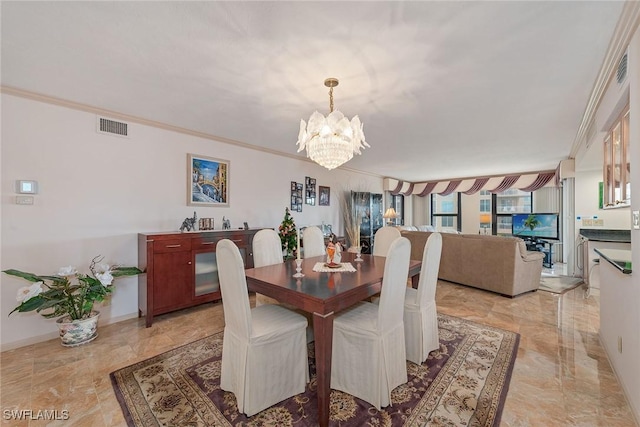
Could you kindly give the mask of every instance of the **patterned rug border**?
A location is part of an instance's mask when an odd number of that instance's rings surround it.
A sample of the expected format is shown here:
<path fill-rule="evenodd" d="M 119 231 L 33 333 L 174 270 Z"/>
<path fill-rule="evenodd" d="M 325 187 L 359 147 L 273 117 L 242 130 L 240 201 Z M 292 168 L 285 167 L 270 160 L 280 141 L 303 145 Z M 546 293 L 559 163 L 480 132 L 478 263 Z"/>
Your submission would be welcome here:
<path fill-rule="evenodd" d="M 466 323 L 484 329 L 498 332 L 505 335 L 497 354 L 505 356 L 501 363 L 497 359 L 493 362 L 491 372 L 495 364 L 506 364 L 507 368 L 499 371 L 501 387 L 495 391 L 499 393 L 494 410 L 489 412 L 493 415 L 492 423 L 488 424 L 472 424 L 487 427 L 498 427 L 500 423 L 516 360 L 520 342 L 520 334 L 515 332 L 454 316 L 439 313 L 438 317 L 447 323 L 456 322 Z M 218 332 L 153 356 L 112 372 L 109 374 L 116 398 L 122 410 L 126 422 L 129 427 L 136 427 L 137 425 L 129 408 L 136 408 L 136 404 L 125 397 L 120 387 L 118 377 L 125 373 L 133 372 L 146 365 L 151 361 L 157 359 L 169 359 L 175 354 L 182 352 L 185 347 L 193 346 L 205 340 L 222 339 L 224 331 Z M 449 364 L 451 360 L 447 360 L 432 383 L 428 387 L 424 395 L 417 403 L 415 407 L 425 404 L 427 395 L 437 381 L 441 381 L 441 374 Z M 409 421 L 403 425 L 418 425 L 414 418 L 413 422 Z M 431 404 L 438 405 L 439 399 L 432 400 Z M 474 417 L 470 421 L 480 421 Z M 160 424 L 154 421 L 153 426 Z M 232 425 L 228 421 L 226 425 Z M 212 401 L 211 405 L 215 407 Z"/>
<path fill-rule="evenodd" d="M 135 427 L 135 423 L 131 414 L 125 398 L 119 386 L 117 376 L 120 372 L 135 370 L 139 367 L 147 363 L 151 360 L 156 358 L 165 357 L 180 351 L 184 348 L 209 339 L 215 336 L 223 334 L 224 330 L 221 330 L 207 336 L 160 353 L 114 371 L 109 374 L 110 380 L 116 396 L 116 398 L 123 412 L 123 415 L 128 427 Z"/>

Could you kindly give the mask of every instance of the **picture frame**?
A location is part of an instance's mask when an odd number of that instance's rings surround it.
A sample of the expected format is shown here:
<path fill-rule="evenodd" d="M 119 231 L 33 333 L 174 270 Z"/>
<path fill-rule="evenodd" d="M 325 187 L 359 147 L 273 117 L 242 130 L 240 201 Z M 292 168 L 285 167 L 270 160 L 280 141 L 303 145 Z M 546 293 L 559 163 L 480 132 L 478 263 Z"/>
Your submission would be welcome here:
<path fill-rule="evenodd" d="M 297 188 L 296 192 L 297 196 L 297 212 L 302 212 L 302 199 L 303 187 L 303 183 L 297 183 Z"/>
<path fill-rule="evenodd" d="M 187 156 L 187 205 L 194 206 L 217 207 L 229 207 L 229 179 L 230 161 L 221 159 L 189 153 Z"/>
<path fill-rule="evenodd" d="M 319 198 L 319 206 L 330 206 L 330 187 L 324 186 L 318 186 Z"/>
<path fill-rule="evenodd" d="M 303 184 L 295 182 L 296 181 L 291 181 L 290 189 L 290 212 L 302 212 L 302 194 Z"/>
<path fill-rule="evenodd" d="M 307 177 L 305 179 L 305 203 L 309 205 L 315 205 L 316 199 L 316 182 L 315 178 Z"/>

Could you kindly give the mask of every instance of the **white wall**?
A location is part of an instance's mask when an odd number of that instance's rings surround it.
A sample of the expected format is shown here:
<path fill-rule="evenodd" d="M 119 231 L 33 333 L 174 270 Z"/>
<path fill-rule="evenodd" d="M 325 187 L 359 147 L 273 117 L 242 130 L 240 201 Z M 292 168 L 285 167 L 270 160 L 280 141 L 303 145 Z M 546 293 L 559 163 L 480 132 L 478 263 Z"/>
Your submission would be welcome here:
<path fill-rule="evenodd" d="M 215 217 L 216 228 L 220 229 L 223 216 L 230 219 L 233 228 L 247 221 L 251 227 L 278 227 L 290 200 L 290 181 L 304 182 L 305 175 L 316 178 L 316 184 L 331 187 L 331 203 L 329 207 L 304 205 L 301 213 L 293 213 L 297 226 L 330 223 L 338 235 L 342 228 L 337 192 L 344 188 L 366 188 L 370 191 L 382 193 L 382 178 L 339 170 L 329 171 L 313 163 L 134 123 L 130 123 L 130 138 L 124 138 L 96 133 L 96 114 L 4 94 L 2 98 L 2 165 L 1 270 L 13 268 L 40 274 L 53 274 L 62 266 L 73 265 L 86 272 L 90 259 L 100 253 L 109 262 L 137 265 L 137 233 L 178 230 L 182 220 L 196 212 L 198 217 Z M 230 160 L 230 204 L 229 208 L 195 207 L 186 205 L 187 171 L 187 152 Z M 54 321 L 45 319 L 34 313 L 15 313 L 7 317 L 16 304 L 16 291 L 27 282 L 2 274 L 0 290 L 1 341 L 3 350 L 54 336 L 57 330 Z M 124 278 L 117 281 L 111 304 L 100 308 L 102 324 L 137 315 L 137 278 Z M 40 188 L 33 206 L 15 205 L 15 181 L 20 179 L 37 180 Z M 292 154 L 295 149 L 295 135 L 292 135 Z"/>
<path fill-rule="evenodd" d="M 411 199 L 412 215 L 411 222 L 405 222 L 406 225 L 430 225 L 430 196 L 421 197 L 419 196 L 413 195 L 405 198 L 406 199 Z"/>
<path fill-rule="evenodd" d="M 577 170 L 575 178 L 575 190 L 576 198 L 575 202 L 576 230 L 576 237 L 580 228 L 589 229 L 621 229 L 628 230 L 630 227 L 630 208 L 626 207 L 610 209 L 599 209 L 599 182 L 603 182 L 602 169 L 596 170 Z M 596 217 L 603 220 L 603 226 L 583 225 L 582 220 L 577 220 L 577 217 L 586 218 L 591 218 Z M 591 148 L 592 149 L 598 144 L 595 141 Z M 602 148 L 601 144 L 598 148 Z"/>
<path fill-rule="evenodd" d="M 464 234 L 478 234 L 480 230 L 480 192 L 474 193 L 476 194 L 468 195 L 462 194 L 461 201 L 462 217 L 461 232 Z M 492 232 L 489 228 L 488 233 Z"/>
<path fill-rule="evenodd" d="M 640 355 L 640 311 L 637 306 L 640 300 L 640 239 L 640 230 L 631 229 L 631 252 L 633 273 L 625 276 L 608 265 L 600 266 L 601 282 L 600 299 L 601 313 L 600 338 L 615 372 L 630 403 L 637 421 L 640 422 L 640 371 L 639 367 Z M 629 55 L 628 70 L 630 89 L 630 157 L 632 162 L 631 173 L 631 207 L 621 211 L 620 215 L 627 215 L 630 225 L 630 211 L 640 210 L 640 168 L 636 162 L 640 157 L 640 95 L 640 30 L 636 30 L 628 50 Z M 598 113 L 606 117 L 607 113 L 616 114 L 612 110 L 606 111 L 602 106 Z M 623 340 L 622 353 L 618 348 L 619 337 Z"/>
<path fill-rule="evenodd" d="M 630 399 L 637 423 L 640 423 L 640 369 L 638 369 L 638 360 L 640 360 L 640 311 L 636 305 L 640 300 L 640 281 L 638 277 L 640 273 L 640 229 L 632 229 L 632 264 L 636 270 L 629 291 L 629 296 L 626 300 L 629 307 L 627 325 L 627 354 L 625 369 L 622 375 L 629 375 L 628 381 L 624 381 L 624 387 Z M 631 91 L 630 102 L 630 107 L 634 112 L 630 117 L 630 149 L 633 166 L 631 168 L 631 211 L 640 211 L 640 166 L 637 162 L 640 156 L 640 29 L 637 29 L 629 48 L 631 57 L 630 68 Z"/>

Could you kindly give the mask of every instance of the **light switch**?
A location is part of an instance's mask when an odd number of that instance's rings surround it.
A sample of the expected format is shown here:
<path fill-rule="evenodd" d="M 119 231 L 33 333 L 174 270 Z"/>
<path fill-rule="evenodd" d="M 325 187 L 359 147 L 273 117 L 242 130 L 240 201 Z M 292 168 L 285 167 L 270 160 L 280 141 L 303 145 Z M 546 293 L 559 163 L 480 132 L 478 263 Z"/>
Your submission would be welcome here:
<path fill-rule="evenodd" d="M 632 224 L 634 229 L 640 229 L 640 211 L 636 211 L 638 210 L 632 212 Z"/>

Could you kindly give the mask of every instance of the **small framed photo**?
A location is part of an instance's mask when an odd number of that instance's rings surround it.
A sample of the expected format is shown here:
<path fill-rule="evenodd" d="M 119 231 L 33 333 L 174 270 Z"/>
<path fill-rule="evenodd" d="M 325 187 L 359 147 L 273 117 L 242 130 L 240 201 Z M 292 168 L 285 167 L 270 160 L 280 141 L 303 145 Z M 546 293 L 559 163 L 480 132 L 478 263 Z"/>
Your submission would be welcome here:
<path fill-rule="evenodd" d="M 305 177 L 305 203 L 309 205 L 316 205 L 316 182 L 315 178 Z"/>
<path fill-rule="evenodd" d="M 229 207 L 229 173 L 230 161 L 193 154 L 187 154 L 187 170 L 188 174 L 187 185 L 187 204 L 194 206 Z"/>
<path fill-rule="evenodd" d="M 295 182 L 296 181 L 291 181 L 290 190 L 290 208 L 291 212 L 302 212 L 302 194 L 303 184 Z"/>
<path fill-rule="evenodd" d="M 319 205 L 322 206 L 330 206 L 330 187 L 323 186 L 319 186 Z"/>

